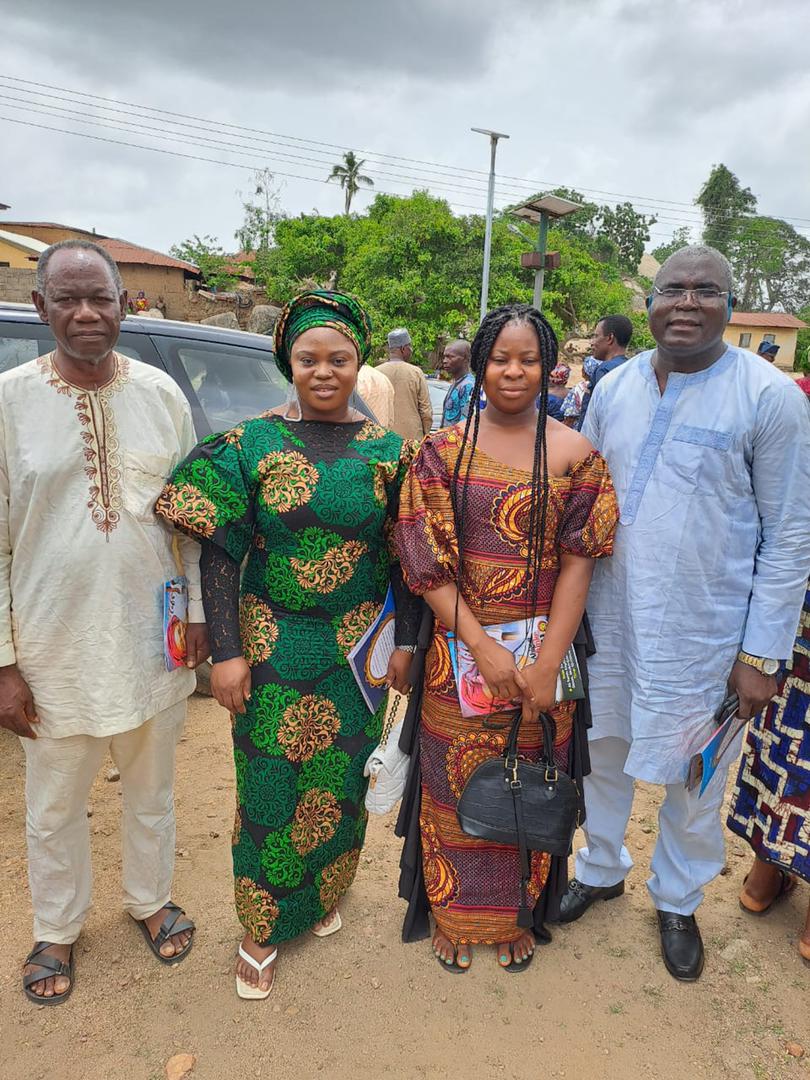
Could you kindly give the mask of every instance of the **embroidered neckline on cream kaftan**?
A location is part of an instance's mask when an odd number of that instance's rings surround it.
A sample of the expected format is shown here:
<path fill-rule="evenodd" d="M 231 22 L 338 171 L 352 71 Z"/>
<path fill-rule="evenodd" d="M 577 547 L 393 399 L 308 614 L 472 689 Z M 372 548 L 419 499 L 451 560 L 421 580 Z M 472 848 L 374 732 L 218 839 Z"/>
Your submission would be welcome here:
<path fill-rule="evenodd" d="M 55 352 L 38 358 L 40 372 L 57 392 L 75 400 L 75 409 L 80 423 L 84 429 L 81 436 L 84 444 L 85 473 L 89 481 L 89 496 L 87 504 L 96 527 L 108 537 L 119 523 L 122 504 L 122 465 L 118 432 L 111 398 L 129 381 L 129 360 L 118 353 L 113 353 L 115 368 L 111 378 L 95 391 L 71 383 L 60 373 L 55 363 Z"/>

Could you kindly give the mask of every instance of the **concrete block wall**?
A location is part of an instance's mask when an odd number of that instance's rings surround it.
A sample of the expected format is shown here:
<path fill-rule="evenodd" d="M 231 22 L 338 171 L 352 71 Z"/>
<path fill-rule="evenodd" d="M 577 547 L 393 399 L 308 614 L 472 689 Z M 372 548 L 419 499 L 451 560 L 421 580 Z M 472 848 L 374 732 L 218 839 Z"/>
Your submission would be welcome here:
<path fill-rule="evenodd" d="M 31 303 L 31 293 L 35 286 L 36 272 L 32 269 L 10 268 L 0 267 L 0 300 L 19 303 Z"/>

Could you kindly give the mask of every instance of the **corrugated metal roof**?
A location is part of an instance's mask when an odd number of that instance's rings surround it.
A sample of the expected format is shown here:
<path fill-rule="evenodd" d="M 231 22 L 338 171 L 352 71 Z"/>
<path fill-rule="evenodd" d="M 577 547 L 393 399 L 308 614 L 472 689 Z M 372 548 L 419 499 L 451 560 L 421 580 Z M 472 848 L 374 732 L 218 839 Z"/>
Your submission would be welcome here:
<path fill-rule="evenodd" d="M 22 228 L 35 226 L 39 227 L 63 229 L 69 231 L 77 232 L 92 238 L 102 238 L 102 234 L 97 234 L 91 230 L 83 229 L 79 227 L 71 226 L 60 223 L 37 221 L 9 221 L 3 220 L 3 225 Z"/>
<path fill-rule="evenodd" d="M 195 275 L 200 273 L 199 268 L 193 264 L 153 250 L 118 239 L 106 238 L 97 238 L 96 242 L 107 250 L 117 263 L 161 266 L 182 269 Z"/>
<path fill-rule="evenodd" d="M 799 329 L 806 328 L 807 324 L 793 315 L 774 312 L 744 312 L 734 311 L 730 321 L 731 325 L 793 329 Z"/>
<path fill-rule="evenodd" d="M 47 249 L 48 245 L 34 238 L 18 233 L 0 229 L 0 239 L 38 255 Z"/>
<path fill-rule="evenodd" d="M 113 238 L 76 227 L 52 222 L 8 222 L 3 220 L 0 224 L 7 227 L 12 227 L 10 231 L 27 227 L 56 228 L 78 233 L 105 248 L 117 262 L 122 263 L 161 266 L 182 269 L 195 275 L 199 275 L 199 268 L 193 264 L 162 253 L 121 239 Z M 41 251 L 50 245 L 43 243 Z"/>

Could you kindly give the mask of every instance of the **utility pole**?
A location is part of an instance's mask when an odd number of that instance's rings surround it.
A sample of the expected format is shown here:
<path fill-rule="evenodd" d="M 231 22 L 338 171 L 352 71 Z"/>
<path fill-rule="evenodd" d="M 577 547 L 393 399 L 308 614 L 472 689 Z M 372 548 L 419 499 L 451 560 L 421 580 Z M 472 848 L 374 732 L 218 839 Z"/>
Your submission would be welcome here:
<path fill-rule="evenodd" d="M 544 284 L 545 263 L 549 217 L 547 211 L 541 211 L 540 216 L 536 251 L 539 257 L 539 267 L 535 273 L 533 299 L 533 305 L 538 311 L 542 311 L 542 299 Z"/>
<path fill-rule="evenodd" d="M 481 322 L 487 313 L 490 269 L 492 225 L 494 205 L 495 165 L 498 139 L 509 138 L 509 135 L 490 130 L 473 127 L 472 131 L 486 135 L 490 140 L 490 165 L 486 219 L 480 314 Z"/>

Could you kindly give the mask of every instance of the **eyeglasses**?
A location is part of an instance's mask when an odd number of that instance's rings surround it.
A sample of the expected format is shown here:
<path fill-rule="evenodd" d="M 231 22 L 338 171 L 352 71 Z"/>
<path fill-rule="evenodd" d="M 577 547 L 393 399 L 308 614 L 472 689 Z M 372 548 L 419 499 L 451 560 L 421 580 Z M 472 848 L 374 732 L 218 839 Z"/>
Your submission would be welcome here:
<path fill-rule="evenodd" d="M 729 291 L 710 287 L 690 289 L 673 287 L 663 289 L 653 286 L 654 293 L 668 300 L 678 302 L 685 300 L 687 296 L 691 296 L 698 304 L 711 303 L 729 295 Z"/>

